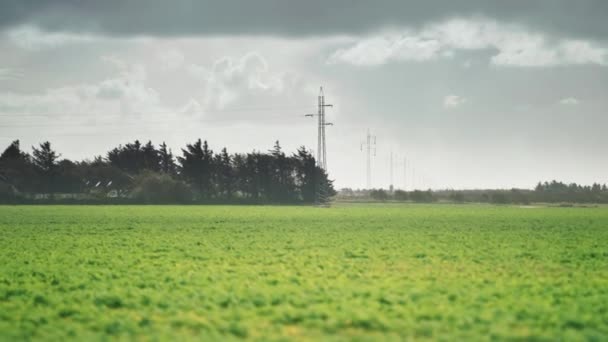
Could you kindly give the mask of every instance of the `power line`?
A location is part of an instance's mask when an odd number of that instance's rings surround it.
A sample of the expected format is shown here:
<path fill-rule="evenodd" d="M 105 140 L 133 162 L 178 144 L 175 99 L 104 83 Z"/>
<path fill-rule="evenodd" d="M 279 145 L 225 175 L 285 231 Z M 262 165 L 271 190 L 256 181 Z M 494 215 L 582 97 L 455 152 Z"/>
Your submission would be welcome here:
<path fill-rule="evenodd" d="M 124 123 L 126 122 L 79 123 L 75 124 L 65 123 L 54 125 L 46 123 L 32 122 L 21 122 L 0 124 L 1 128 L 60 127 L 103 126 L 107 126 L 120 125 L 118 126 L 133 125 L 162 124 L 164 123 L 178 121 L 181 123 L 188 120 L 195 123 L 200 122 L 217 122 L 246 121 L 248 118 L 217 118 L 211 119 L 207 118 L 193 119 L 183 119 L 175 117 L 171 119 L 165 119 L 145 122 L 141 122 Z M 262 116 L 256 115 L 256 121 L 263 120 L 271 120 L 284 119 L 288 120 L 297 114 L 287 114 L 284 112 L 291 111 L 293 112 L 312 107 L 307 106 L 298 106 L 282 107 L 278 106 L 268 107 L 247 107 L 210 111 L 204 111 L 204 114 L 217 114 L 235 112 L 260 111 L 282 111 L 273 115 L 264 115 Z M 91 117 L 96 113 L 51 113 L 37 114 L 27 113 L 12 114 L 0 113 L 0 117 L 31 118 L 46 118 L 56 120 L 66 121 L 78 117 Z M 176 116 L 178 112 L 165 112 L 163 113 L 155 113 L 154 116 Z M 114 115 L 105 116 L 104 119 L 122 119 L 123 117 L 119 114 L 112 114 Z M 135 116 L 142 115 L 142 113 L 134 113 L 128 116 Z"/>
<path fill-rule="evenodd" d="M 240 107 L 224 109 L 210 110 L 204 110 L 203 113 L 216 113 L 239 112 L 255 111 L 278 110 L 287 110 L 300 111 L 304 109 L 309 109 L 314 108 L 309 105 L 300 105 L 296 106 L 278 106 L 256 107 Z M 23 112 L 19 113 L 0 113 L 0 116 L 5 117 L 46 117 L 69 116 L 94 115 L 97 113 L 77 113 L 73 112 L 69 113 L 62 112 L 46 113 L 40 113 Z M 178 113 L 177 111 L 173 112 L 162 112 L 161 115 L 174 114 Z M 111 116 L 119 116 L 122 114 L 111 114 Z M 144 114 L 142 113 L 133 113 L 136 114 Z"/>
<path fill-rule="evenodd" d="M 98 131 L 82 133 L 65 133 L 44 135 L 44 138 L 73 137 L 87 137 L 96 136 L 100 137 L 111 136 L 121 136 L 126 134 L 133 135 L 141 135 L 150 134 L 152 131 L 137 131 L 135 132 L 131 130 L 127 131 L 114 131 L 110 132 L 107 130 L 102 131 Z M 171 133 L 182 132 L 189 132 L 194 130 L 192 129 L 183 129 L 179 130 L 171 129 L 170 131 Z M 7 136 L 0 136 L 0 139 L 15 139 L 20 137 L 16 135 L 11 137 Z"/>
<path fill-rule="evenodd" d="M 149 121 L 127 122 L 115 122 L 65 123 L 57 124 L 33 123 L 0 124 L 0 127 L 5 128 L 30 128 L 39 127 L 46 128 L 81 127 L 118 126 L 122 127 L 131 125 L 136 126 L 155 125 L 159 124 L 164 125 L 170 123 L 182 124 L 183 123 L 214 123 L 231 122 L 246 121 L 250 118 L 219 118 L 211 119 L 207 118 L 195 119 L 182 119 L 177 118 L 173 119 L 169 119 Z M 299 116 L 298 114 L 292 114 L 288 115 L 280 114 L 280 115 L 261 117 L 256 117 L 256 121 L 278 121 L 283 120 L 287 121 Z"/>
<path fill-rule="evenodd" d="M 16 114 L 12 113 L 14 114 L 0 114 L 0 117 L 48 117 L 51 115 L 47 114 L 32 114 L 28 113 L 22 114 Z M 61 114 L 59 115 L 63 115 L 65 114 Z"/>
<path fill-rule="evenodd" d="M 220 124 L 225 123 L 233 123 L 240 120 L 243 123 L 252 123 L 245 119 L 227 120 L 224 119 L 220 120 L 169 120 L 150 122 L 101 123 L 49 125 L 37 124 L 12 126 L 8 125 L 0 125 L 0 128 L 4 127 L 11 128 L 10 135 L 6 134 L 0 135 L 0 138 L 11 139 L 23 134 L 30 128 L 41 127 L 35 131 L 38 135 L 41 129 L 50 129 L 43 135 L 48 138 L 55 137 L 78 137 L 101 136 L 119 136 L 126 133 L 133 134 L 136 132 L 142 132 L 138 134 L 150 134 L 158 131 L 162 132 L 169 131 L 172 133 L 179 132 L 188 132 L 195 129 L 195 124 L 203 124 L 212 122 Z M 285 120 L 280 120 L 281 124 L 288 122 L 294 115 L 288 117 L 284 117 Z M 169 128 L 177 126 L 184 129 Z M 133 128 L 141 128 L 134 132 Z M 278 123 L 280 121 L 272 120 Z M 7 129 L 5 133 L 10 132 Z"/>

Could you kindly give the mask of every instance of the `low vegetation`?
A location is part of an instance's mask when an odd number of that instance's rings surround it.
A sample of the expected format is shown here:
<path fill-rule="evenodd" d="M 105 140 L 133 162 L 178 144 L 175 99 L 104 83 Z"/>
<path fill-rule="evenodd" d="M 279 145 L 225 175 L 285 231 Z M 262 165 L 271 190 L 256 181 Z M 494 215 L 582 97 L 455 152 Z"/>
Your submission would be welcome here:
<path fill-rule="evenodd" d="M 385 202 L 389 201 L 427 203 L 436 202 L 465 203 L 521 204 L 542 203 L 568 203 L 597 204 L 608 204 L 608 186 L 595 183 L 589 187 L 575 183 L 567 184 L 555 180 L 551 182 L 538 183 L 533 190 L 525 189 L 498 190 L 494 189 L 480 190 L 415 190 L 411 191 L 395 190 L 394 191 L 381 189 L 363 190 L 341 189 L 338 193 L 336 199 L 342 201 L 376 201 Z"/>
<path fill-rule="evenodd" d="M 541 208 L 477 205 L 367 205 L 334 206 L 328 209 L 303 207 L 205 206 L 0 206 L 0 340 L 97 340 L 110 338 L 152 340 L 221 340 L 246 338 L 262 340 L 340 340 L 363 339 L 392 340 L 605 340 L 608 335 L 608 212 L 605 208 Z"/>

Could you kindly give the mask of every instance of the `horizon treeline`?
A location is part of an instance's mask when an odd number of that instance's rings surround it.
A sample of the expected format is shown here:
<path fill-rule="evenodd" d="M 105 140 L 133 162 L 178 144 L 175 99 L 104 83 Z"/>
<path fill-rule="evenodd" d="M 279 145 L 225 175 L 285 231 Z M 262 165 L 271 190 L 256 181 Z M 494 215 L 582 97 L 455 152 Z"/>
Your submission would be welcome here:
<path fill-rule="evenodd" d="M 416 190 L 410 191 L 377 189 L 365 190 L 341 189 L 336 196 L 342 200 L 363 201 L 367 200 L 380 201 L 413 202 L 426 203 L 438 202 L 469 203 L 516 204 L 545 203 L 577 203 L 588 204 L 592 203 L 603 204 L 608 204 L 608 188 L 606 184 L 595 183 L 591 185 L 582 185 L 575 183 L 565 183 L 554 180 L 550 182 L 540 182 L 532 189 L 511 189 L 507 190 L 499 189 L 473 190 Z"/>
<path fill-rule="evenodd" d="M 174 155 L 164 142 L 156 147 L 150 140 L 143 145 L 139 140 L 115 147 L 103 156 L 96 156 L 89 160 L 75 161 L 63 158 L 52 147 L 48 141 L 32 147 L 32 154 L 22 151 L 19 140 L 13 141 L 0 156 L 0 200 L 7 202 L 74 200 L 104 202 L 167 203 L 313 203 L 335 194 L 332 182 L 325 171 L 317 166 L 315 159 L 303 146 L 291 155 L 285 154 L 277 141 L 272 149 L 265 153 L 257 151 L 231 154 L 224 147 L 218 154 L 209 148 L 207 141 L 198 140 L 183 147 L 178 155 Z"/>

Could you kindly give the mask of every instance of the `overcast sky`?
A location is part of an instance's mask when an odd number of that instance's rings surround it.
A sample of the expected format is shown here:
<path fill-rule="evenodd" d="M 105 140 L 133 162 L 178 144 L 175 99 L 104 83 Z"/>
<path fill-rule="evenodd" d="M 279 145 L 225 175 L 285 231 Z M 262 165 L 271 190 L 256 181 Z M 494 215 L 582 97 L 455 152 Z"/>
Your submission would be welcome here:
<path fill-rule="evenodd" d="M 270 149 L 277 139 L 289 153 L 302 144 L 316 151 L 316 123 L 303 115 L 316 111 L 316 97 L 321 85 L 332 108 L 327 110 L 328 121 L 335 123 L 327 131 L 329 172 L 338 187 L 365 187 L 365 154 L 359 149 L 368 128 L 377 136 L 377 153 L 373 161 L 373 187 L 387 187 L 390 182 L 390 151 L 394 156 L 394 186 L 404 187 L 404 158 L 408 157 L 407 188 L 532 188 L 537 181 L 554 179 L 586 183 L 608 181 L 608 0 L 485 0 L 369 1 L 365 0 L 301 1 L 280 0 L 218 1 L 174 0 L 84 1 L 64 0 L 1 0 L 0 11 L 0 149 L 19 138 L 25 148 L 48 139 L 64 157 L 76 159 L 103 154 L 116 145 L 138 139 L 165 142 L 176 151 L 198 138 L 206 139 L 216 151 L 225 146 L 232 152 Z"/>

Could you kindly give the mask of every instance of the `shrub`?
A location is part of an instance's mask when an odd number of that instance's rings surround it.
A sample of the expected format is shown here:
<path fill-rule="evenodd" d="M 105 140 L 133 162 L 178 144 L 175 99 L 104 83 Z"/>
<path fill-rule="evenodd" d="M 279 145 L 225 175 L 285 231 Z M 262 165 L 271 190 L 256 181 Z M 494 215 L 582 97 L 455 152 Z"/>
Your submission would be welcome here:
<path fill-rule="evenodd" d="M 400 190 L 396 190 L 394 193 L 394 199 L 398 201 L 407 201 L 408 199 L 408 194 L 406 191 Z"/>
<path fill-rule="evenodd" d="M 460 203 L 465 201 L 465 197 L 463 192 L 459 191 L 451 191 L 449 195 L 449 200 L 455 202 Z"/>
<path fill-rule="evenodd" d="M 131 196 L 136 200 L 145 203 L 186 203 L 192 201 L 192 193 L 188 185 L 181 181 L 173 179 L 169 174 L 161 174 L 150 172 L 137 176 L 134 182 L 135 186 Z"/>
<path fill-rule="evenodd" d="M 17 196 L 17 195 L 13 187 L 7 183 L 6 183 L 1 180 L 0 181 L 0 202 L 10 202 L 15 200 Z"/>
<path fill-rule="evenodd" d="M 432 192 L 430 190 L 426 191 L 414 190 L 416 191 L 411 192 L 410 197 L 412 201 L 417 202 L 431 202 L 434 200 Z"/>
<path fill-rule="evenodd" d="M 385 190 L 381 189 L 375 189 L 370 192 L 370 197 L 375 200 L 384 201 L 386 201 L 389 197 L 388 193 Z"/>
<path fill-rule="evenodd" d="M 500 191 L 496 191 L 492 193 L 490 199 L 491 203 L 496 204 L 505 204 L 509 203 L 509 199 L 505 193 Z"/>

